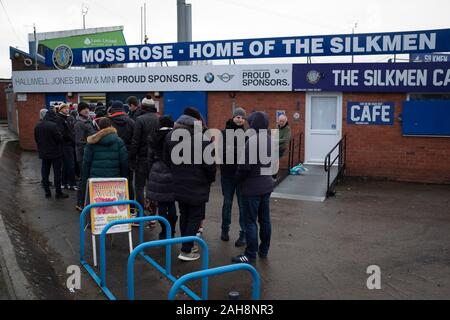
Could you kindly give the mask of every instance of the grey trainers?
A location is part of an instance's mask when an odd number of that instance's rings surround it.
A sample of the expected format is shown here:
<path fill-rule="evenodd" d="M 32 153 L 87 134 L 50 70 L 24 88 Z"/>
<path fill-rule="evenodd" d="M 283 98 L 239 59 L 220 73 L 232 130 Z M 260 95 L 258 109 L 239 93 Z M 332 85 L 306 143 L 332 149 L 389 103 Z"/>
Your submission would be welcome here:
<path fill-rule="evenodd" d="M 183 261 L 194 261 L 199 259 L 200 258 L 200 254 L 191 252 L 192 253 L 186 253 L 181 251 L 178 257 L 178 259 L 179 259 Z"/>

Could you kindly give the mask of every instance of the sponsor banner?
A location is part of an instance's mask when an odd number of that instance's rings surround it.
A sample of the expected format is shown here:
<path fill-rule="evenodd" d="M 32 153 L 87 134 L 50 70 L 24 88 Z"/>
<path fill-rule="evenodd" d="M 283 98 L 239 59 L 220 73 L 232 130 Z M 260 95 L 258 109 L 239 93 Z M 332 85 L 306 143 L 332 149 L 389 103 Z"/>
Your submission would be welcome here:
<path fill-rule="evenodd" d="M 386 103 L 384 102 L 348 102 L 347 107 L 347 124 L 356 125 L 394 125 L 394 109 L 395 104 L 391 102 Z"/>
<path fill-rule="evenodd" d="M 450 29 L 435 30 L 363 34 L 354 34 L 268 38 L 210 41 L 137 45 L 73 49 L 72 57 L 64 56 L 75 66 L 94 64 L 116 64 L 150 62 L 233 59 L 273 58 L 290 57 L 313 56 L 377 55 L 383 54 L 446 52 L 450 50 Z M 58 54 L 56 49 L 46 51 L 46 64 L 52 67 L 54 59 L 54 51 Z M 57 68 L 66 68 L 64 64 Z"/>
<path fill-rule="evenodd" d="M 450 54 L 411 54 L 410 57 L 411 62 L 450 62 Z"/>
<path fill-rule="evenodd" d="M 293 65 L 293 91 L 326 91 L 330 92 L 334 91 L 343 92 L 450 92 L 450 65 L 447 63 L 356 63 L 354 64 L 297 64 Z"/>
<path fill-rule="evenodd" d="M 15 93 L 50 92 L 89 92 L 166 91 L 292 91 L 292 64 L 283 64 L 281 65 L 240 65 L 206 66 L 153 67 L 143 68 L 121 68 L 99 69 L 67 70 L 37 71 L 16 71 L 12 73 L 13 88 Z"/>
<path fill-rule="evenodd" d="M 89 179 L 89 197 L 90 203 L 112 202 L 130 199 L 129 198 L 128 191 L 128 183 L 126 178 L 113 178 L 109 179 L 97 178 L 95 179 Z M 91 209 L 91 224 L 92 234 L 99 235 L 107 224 L 117 220 L 130 219 L 130 209 L 129 205 L 120 205 L 122 206 L 103 207 Z M 112 227 L 107 233 L 118 233 L 131 231 L 131 226 L 128 224 L 123 224 Z"/>

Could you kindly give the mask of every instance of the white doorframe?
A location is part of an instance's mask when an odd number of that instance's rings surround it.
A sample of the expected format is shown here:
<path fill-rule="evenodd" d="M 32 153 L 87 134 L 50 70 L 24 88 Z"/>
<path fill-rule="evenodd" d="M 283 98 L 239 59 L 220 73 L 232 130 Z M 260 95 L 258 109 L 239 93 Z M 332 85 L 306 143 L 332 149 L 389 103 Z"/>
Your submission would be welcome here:
<path fill-rule="evenodd" d="M 311 155 L 311 151 L 314 147 L 311 142 L 311 107 L 311 103 L 312 97 L 337 97 L 337 119 L 336 128 L 337 132 L 336 145 L 342 137 L 342 125 L 343 103 L 343 97 L 342 93 L 336 92 L 317 93 L 315 92 L 306 92 L 305 115 L 305 163 L 308 164 L 319 165 L 323 165 L 323 160 L 322 163 L 309 161 Z M 330 147 L 330 152 L 332 147 Z"/>

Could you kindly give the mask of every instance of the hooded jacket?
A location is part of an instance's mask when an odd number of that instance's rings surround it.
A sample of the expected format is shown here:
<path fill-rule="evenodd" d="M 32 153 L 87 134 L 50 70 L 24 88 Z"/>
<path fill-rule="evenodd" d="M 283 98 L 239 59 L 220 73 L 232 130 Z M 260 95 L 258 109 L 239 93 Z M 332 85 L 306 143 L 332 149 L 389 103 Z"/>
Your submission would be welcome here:
<path fill-rule="evenodd" d="M 173 179 L 170 167 L 170 160 L 165 139 L 167 134 L 173 129 L 165 127 L 149 135 L 148 141 L 149 149 L 148 157 L 149 171 L 149 177 L 147 187 L 147 197 L 154 201 L 169 202 L 175 201 L 175 198 L 173 190 Z"/>
<path fill-rule="evenodd" d="M 232 119 L 229 119 L 226 123 L 225 130 L 222 131 L 222 136 L 223 140 L 222 145 L 222 160 L 223 164 L 220 165 L 221 171 L 221 175 L 225 177 L 229 177 L 234 178 L 236 173 L 238 160 L 239 160 L 238 150 L 242 150 L 245 145 L 239 146 L 237 145 L 239 141 L 236 137 L 233 141 L 227 139 L 226 131 L 231 130 L 235 132 L 238 130 L 245 132 L 244 126 L 240 126 L 236 125 Z M 233 154 L 233 164 L 226 164 L 227 158 L 227 154 L 229 155 Z"/>
<path fill-rule="evenodd" d="M 197 119 L 187 115 L 182 115 L 175 124 L 174 128 L 166 137 L 167 151 L 170 157 L 170 166 L 173 178 L 173 191 L 175 196 L 175 200 L 184 203 L 197 206 L 209 202 L 210 184 L 215 181 L 216 168 L 215 164 L 206 164 L 203 160 L 201 164 L 194 164 L 194 139 L 196 138 L 194 132 L 194 123 Z M 181 141 L 172 141 L 172 136 L 180 130 L 186 130 L 190 133 L 191 156 L 190 163 L 184 163 L 178 164 L 174 162 L 171 155 L 172 151 Z M 212 142 L 202 140 L 202 152 Z M 203 134 L 200 132 L 197 134 Z"/>
<path fill-rule="evenodd" d="M 52 159 L 61 158 L 63 155 L 63 137 L 57 126 L 57 116 L 55 112 L 49 110 L 41 121 L 37 124 L 34 131 L 35 140 L 37 144 L 40 159 Z"/>
<path fill-rule="evenodd" d="M 243 164 L 239 164 L 236 173 L 236 180 L 238 184 L 240 184 L 242 196 L 261 196 L 273 192 L 273 184 L 272 175 L 270 171 L 270 164 L 263 164 L 258 154 L 250 156 L 250 152 L 257 152 L 259 143 L 261 139 L 265 139 L 267 144 L 267 156 L 271 156 L 271 138 L 269 134 L 263 134 L 260 130 L 268 130 L 269 121 L 267 115 L 261 112 L 255 112 L 247 119 L 250 127 L 257 132 L 247 140 L 245 147 Z M 255 163 L 251 163 L 252 156 L 256 159 Z"/>
<path fill-rule="evenodd" d="M 118 137 L 116 129 L 110 127 L 101 130 L 95 134 L 88 137 L 84 152 L 83 165 L 83 169 L 82 171 L 84 186 L 88 178 L 103 178 L 124 177 L 128 177 L 128 154 L 124 142 Z"/>
<path fill-rule="evenodd" d="M 87 142 L 87 137 L 91 135 L 95 134 L 96 131 L 92 122 L 90 118 L 86 118 L 81 115 L 77 116 L 74 128 L 75 134 L 76 156 L 78 162 L 83 162 L 84 149 Z"/>
<path fill-rule="evenodd" d="M 130 118 L 125 112 L 116 112 L 109 117 L 112 122 L 112 125 L 117 131 L 118 136 L 123 140 L 128 150 L 129 150 L 132 141 L 134 130 L 135 125 L 135 121 Z"/>
<path fill-rule="evenodd" d="M 278 126 L 279 132 L 279 147 L 280 153 L 284 153 L 284 152 L 289 146 L 289 145 L 291 138 L 291 130 L 288 122 L 287 121 L 284 127 L 282 127 Z"/>

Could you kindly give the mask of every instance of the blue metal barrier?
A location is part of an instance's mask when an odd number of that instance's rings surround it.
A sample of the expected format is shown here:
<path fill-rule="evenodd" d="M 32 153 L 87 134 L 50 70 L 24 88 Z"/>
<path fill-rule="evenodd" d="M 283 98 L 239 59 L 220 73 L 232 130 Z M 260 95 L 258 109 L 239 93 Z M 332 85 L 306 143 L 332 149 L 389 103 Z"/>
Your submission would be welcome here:
<path fill-rule="evenodd" d="M 152 259 L 141 253 L 144 249 L 154 247 L 164 246 L 188 242 L 198 242 L 202 249 L 202 270 L 207 270 L 208 266 L 208 247 L 205 241 L 198 237 L 191 236 L 187 237 L 175 238 L 163 240 L 153 241 L 141 244 L 133 250 L 128 259 L 127 275 L 128 283 L 128 300 L 134 300 L 134 271 L 135 259 L 138 254 L 142 256 L 151 264 L 155 267 L 170 280 L 174 282 L 178 281 L 175 277 L 163 269 Z M 180 285 L 181 289 L 192 298 L 195 300 L 201 300 L 201 298 L 184 285 Z M 202 296 L 207 296 L 208 280 L 205 276 L 202 280 Z"/>
<path fill-rule="evenodd" d="M 240 270 L 246 270 L 250 272 L 253 280 L 252 285 L 252 300 L 259 300 L 260 296 L 260 278 L 258 273 L 254 267 L 248 264 L 233 264 L 235 265 L 230 265 L 204 270 L 199 271 L 187 274 L 178 279 L 173 285 L 169 293 L 168 298 L 170 300 L 174 300 L 177 292 L 184 283 L 190 280 L 198 279 L 200 278 L 204 279 L 209 277 L 226 273 L 233 272 Z M 202 296 L 203 300 L 208 299 L 208 291 L 202 291 Z"/>
<path fill-rule="evenodd" d="M 101 281 L 100 286 L 107 288 L 106 287 L 106 247 L 106 236 L 108 230 L 116 225 L 119 225 L 133 223 L 142 223 L 148 221 L 153 221 L 157 220 L 163 222 L 166 228 L 166 237 L 167 239 L 171 238 L 171 228 L 170 224 L 166 218 L 159 216 L 148 216 L 144 217 L 130 219 L 126 219 L 114 221 L 105 226 L 102 231 L 100 235 L 100 277 Z M 169 243 L 166 247 L 166 267 L 165 271 L 169 274 L 171 273 L 171 246 Z"/>
<path fill-rule="evenodd" d="M 102 278 L 99 277 L 85 259 L 85 246 L 84 231 L 86 216 L 92 208 L 116 206 L 121 205 L 135 205 L 139 210 L 139 216 L 143 217 L 144 210 L 140 204 L 133 200 L 123 200 L 125 201 L 110 202 L 96 203 L 90 204 L 84 208 L 80 215 L 80 263 L 85 269 L 109 299 L 114 300 L 116 299 L 109 289 L 104 285 L 105 281 L 105 266 L 106 266 L 104 258 L 102 262 L 102 252 L 104 256 L 105 249 L 101 247 L 100 259 L 101 257 L 101 266 L 103 270 L 101 273 Z M 127 222 L 122 222 L 126 220 L 119 220 L 109 224 L 105 228 L 111 228 L 113 223 L 118 224 L 120 222 L 127 223 L 138 222 L 140 223 L 139 238 L 140 243 L 143 243 L 144 227 L 144 221 L 158 220 L 156 216 L 150 216 L 150 217 L 130 219 L 126 219 Z M 171 225 L 167 222 L 166 226 L 169 224 L 169 231 Z"/>

